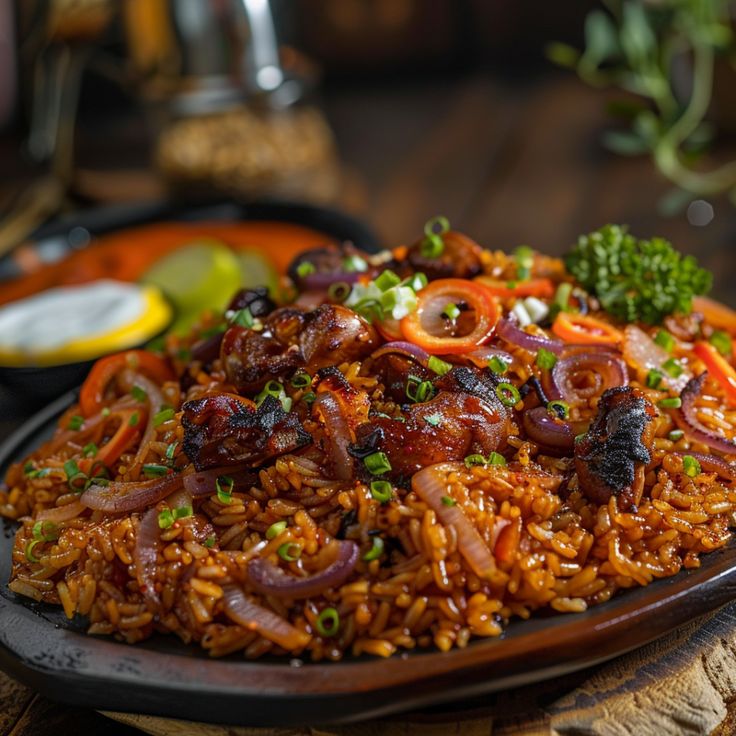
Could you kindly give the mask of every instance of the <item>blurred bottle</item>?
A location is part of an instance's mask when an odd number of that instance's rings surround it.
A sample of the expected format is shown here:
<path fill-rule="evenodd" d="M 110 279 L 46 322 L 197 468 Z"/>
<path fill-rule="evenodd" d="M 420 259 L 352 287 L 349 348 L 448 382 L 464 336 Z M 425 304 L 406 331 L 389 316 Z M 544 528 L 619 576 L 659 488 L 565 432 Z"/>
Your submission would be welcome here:
<path fill-rule="evenodd" d="M 314 68 L 293 49 L 280 47 L 276 30 L 279 18 L 274 18 L 269 0 L 126 0 L 122 9 L 128 49 L 141 90 L 155 114 L 159 131 L 155 152 L 155 163 L 174 189 L 191 193 L 221 191 L 250 198 L 267 196 L 330 201 L 339 193 L 339 171 L 333 136 L 321 112 L 307 100 L 314 81 Z"/>

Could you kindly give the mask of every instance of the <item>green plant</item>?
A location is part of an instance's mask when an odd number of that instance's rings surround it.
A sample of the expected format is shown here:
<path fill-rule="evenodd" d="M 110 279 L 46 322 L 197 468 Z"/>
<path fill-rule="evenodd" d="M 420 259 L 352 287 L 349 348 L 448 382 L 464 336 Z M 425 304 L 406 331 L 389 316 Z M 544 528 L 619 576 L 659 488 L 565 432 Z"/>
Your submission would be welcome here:
<path fill-rule="evenodd" d="M 662 174 L 677 185 L 679 193 L 704 196 L 726 192 L 736 205 L 736 160 L 706 171 L 696 163 L 712 138 L 712 130 L 706 119 L 712 98 L 714 65 L 717 55 L 727 56 L 735 50 L 731 14 L 732 3 L 728 0 L 604 0 L 604 7 L 590 12 L 586 18 L 584 31 L 585 49 L 581 52 L 567 45 L 556 43 L 548 46 L 548 56 L 558 64 L 575 69 L 582 80 L 594 86 L 612 85 L 638 96 L 639 100 L 615 105 L 613 111 L 629 119 L 629 129 L 608 131 L 604 141 L 611 150 L 624 155 L 649 154 Z M 692 85 L 684 93 L 675 82 L 674 69 L 688 62 L 692 71 Z"/>
<path fill-rule="evenodd" d="M 693 296 L 708 293 L 712 284 L 712 274 L 699 267 L 694 257 L 680 255 L 666 239 L 656 237 L 649 240 L 638 239 L 628 233 L 625 228 L 617 225 L 607 225 L 594 232 L 580 237 L 577 243 L 565 257 L 566 267 L 584 287 L 597 296 L 603 309 L 625 322 L 642 321 L 649 324 L 659 324 L 671 313 L 691 313 Z"/>

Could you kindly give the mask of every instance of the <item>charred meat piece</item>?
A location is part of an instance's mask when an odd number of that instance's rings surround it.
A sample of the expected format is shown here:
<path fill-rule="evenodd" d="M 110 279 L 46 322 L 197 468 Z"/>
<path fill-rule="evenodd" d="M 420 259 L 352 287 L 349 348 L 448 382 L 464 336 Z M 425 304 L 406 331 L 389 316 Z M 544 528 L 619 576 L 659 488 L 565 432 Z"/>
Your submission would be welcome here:
<path fill-rule="evenodd" d="M 494 407 L 499 413 L 505 413 L 504 407 L 496 393 L 496 388 L 499 382 L 499 378 L 488 369 L 482 369 L 460 366 L 456 366 L 446 374 L 435 381 L 435 388 L 439 390 L 452 391 L 457 391 L 475 396 L 485 401 Z"/>
<path fill-rule="evenodd" d="M 640 390 L 630 387 L 619 387 L 608 390 L 602 395 L 597 416 L 587 433 L 575 444 L 575 464 L 581 490 L 586 497 L 599 504 L 606 504 L 612 495 L 618 496 L 621 508 L 631 508 L 640 502 L 644 485 L 645 466 L 651 459 L 651 450 L 654 432 L 654 420 L 657 416 L 657 411 Z"/>
<path fill-rule="evenodd" d="M 385 353 L 374 360 L 371 366 L 371 372 L 375 374 L 384 387 L 384 396 L 398 404 L 407 403 L 407 385 L 412 377 L 421 381 L 431 380 L 437 376 L 433 372 L 411 359 L 403 355 L 390 353 Z"/>
<path fill-rule="evenodd" d="M 224 466 L 248 463 L 259 465 L 274 457 L 293 451 L 311 442 L 311 435 L 305 431 L 296 415 L 284 411 L 280 403 L 275 397 L 267 396 L 257 409 L 249 402 L 233 395 L 220 394 L 187 402 L 183 407 L 183 418 L 184 436 L 183 449 L 198 471 L 217 466 Z"/>
<path fill-rule="evenodd" d="M 221 349 L 221 357 L 228 379 L 241 393 L 257 392 L 270 380 L 285 376 L 299 368 L 305 368 L 312 373 L 322 367 L 364 358 L 374 350 L 379 341 L 377 334 L 371 325 L 351 310 L 338 305 L 322 305 L 310 312 L 288 307 L 278 309 L 263 320 L 264 326 L 262 332 L 242 327 L 231 327 L 225 335 Z"/>
<path fill-rule="evenodd" d="M 392 468 L 388 476 L 394 479 L 407 478 L 425 466 L 447 461 L 461 461 L 469 454 L 480 452 L 486 455 L 500 447 L 507 434 L 508 415 L 503 406 L 498 407 L 475 395 L 457 391 L 441 391 L 432 401 L 411 406 L 404 416 L 405 421 L 384 417 L 372 417 L 370 421 L 358 427 L 356 431 L 356 452 L 368 444 L 370 439 L 376 450 L 384 451 L 389 458 Z"/>
<path fill-rule="evenodd" d="M 429 280 L 444 278 L 471 278 L 479 274 L 482 269 L 481 255 L 482 249 L 478 244 L 466 236 L 454 231 L 449 231 L 442 235 L 444 246 L 443 252 L 438 256 L 433 258 L 422 255 L 423 245 L 423 239 L 416 242 L 409 249 L 407 260 L 414 272 L 423 272 Z"/>

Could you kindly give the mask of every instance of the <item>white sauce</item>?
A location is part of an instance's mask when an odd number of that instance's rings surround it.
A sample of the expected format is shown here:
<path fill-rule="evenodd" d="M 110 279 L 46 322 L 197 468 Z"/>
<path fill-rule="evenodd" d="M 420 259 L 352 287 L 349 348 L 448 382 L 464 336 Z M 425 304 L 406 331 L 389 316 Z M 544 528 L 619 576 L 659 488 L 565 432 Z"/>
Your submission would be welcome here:
<path fill-rule="evenodd" d="M 59 348 L 77 339 L 106 334 L 131 323 L 140 318 L 145 309 L 144 297 L 138 285 L 108 280 L 102 280 L 88 284 L 50 289 L 33 296 L 0 307 L 0 345 L 3 349 L 21 352 L 38 352 Z"/>

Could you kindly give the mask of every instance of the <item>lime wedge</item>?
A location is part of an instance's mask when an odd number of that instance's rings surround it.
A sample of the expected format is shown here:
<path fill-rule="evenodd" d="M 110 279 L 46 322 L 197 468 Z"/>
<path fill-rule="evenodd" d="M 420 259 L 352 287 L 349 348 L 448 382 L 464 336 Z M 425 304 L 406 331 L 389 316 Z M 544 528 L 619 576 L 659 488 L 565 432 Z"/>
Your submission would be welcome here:
<path fill-rule="evenodd" d="M 260 286 L 266 286 L 273 295 L 278 284 L 278 275 L 276 269 L 269 259 L 261 253 L 255 250 L 244 250 L 235 254 L 239 261 L 241 273 L 241 285 L 245 288 L 252 288 Z"/>
<path fill-rule="evenodd" d="M 176 307 L 179 313 L 199 312 L 205 309 L 223 309 L 240 286 L 241 278 L 241 267 L 237 256 L 225 245 L 215 240 L 201 240 L 180 248 L 158 261 L 142 278 L 143 282 L 158 286 Z"/>

